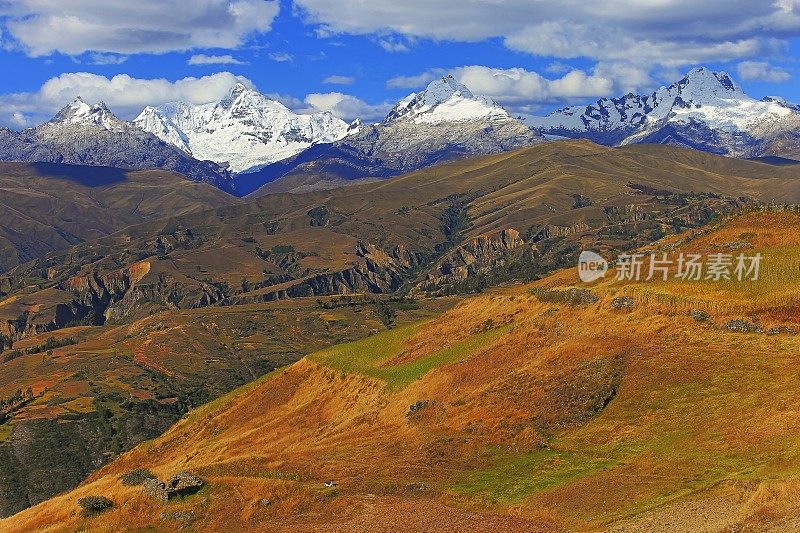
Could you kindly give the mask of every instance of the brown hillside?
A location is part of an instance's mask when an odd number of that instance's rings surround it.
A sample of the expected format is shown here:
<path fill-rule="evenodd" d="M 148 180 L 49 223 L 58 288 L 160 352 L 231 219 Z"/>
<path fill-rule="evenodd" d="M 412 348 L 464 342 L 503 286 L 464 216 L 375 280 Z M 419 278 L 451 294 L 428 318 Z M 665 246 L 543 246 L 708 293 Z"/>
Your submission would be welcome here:
<path fill-rule="evenodd" d="M 228 299 L 228 303 L 255 303 L 290 297 L 357 292 L 391 292 L 412 286 L 431 273 L 429 288 L 438 289 L 465 281 L 430 272 L 447 253 L 459 253 L 459 243 L 511 228 L 520 234 L 517 250 L 498 250 L 472 270 L 518 262 L 530 277 L 554 269 L 582 247 L 621 250 L 643 245 L 666 233 L 704 224 L 718 215 L 731 212 L 750 202 L 800 202 L 799 169 L 730 159 L 679 148 L 640 145 L 617 149 L 602 147 L 580 140 L 544 144 L 514 152 L 462 161 L 375 183 L 310 193 L 269 195 L 238 205 L 145 223 L 17 268 L 0 281 L 0 294 L 26 293 L 44 309 L 39 316 L 31 316 L 20 334 L 51 327 L 59 303 L 70 307 L 73 319 L 135 318 L 170 307 L 188 308 L 211 304 Z M 88 303 L 86 280 L 105 279 L 99 300 L 110 300 L 109 308 Z M 150 269 L 143 278 L 132 283 L 129 269 L 145 260 Z M 8 307 L 0 316 L 12 321 L 19 317 L 18 309 Z M 244 279 L 250 290 L 239 290 Z M 72 290 L 81 287 L 77 300 Z"/>
<path fill-rule="evenodd" d="M 800 216 L 789 213 L 753 212 L 718 226 L 657 244 L 663 250 L 706 253 L 733 249 L 765 255 L 761 279 L 751 282 L 617 282 L 610 278 L 589 287 L 596 299 L 569 300 L 563 291 L 580 285 L 573 268 L 536 282 L 534 295 L 522 286 L 470 299 L 440 317 L 321 351 L 193 412 L 164 435 L 133 450 L 101 470 L 80 488 L 0 522 L 3 530 L 171 530 L 182 523 L 197 530 L 375 531 L 392 530 L 545 530 L 696 531 L 700 530 L 783 531 L 794 529 L 800 508 L 796 493 L 800 435 L 797 363 L 800 356 L 800 273 L 796 254 L 800 248 Z M 147 468 L 163 479 L 185 468 L 206 479 L 209 485 L 198 493 L 163 505 L 146 497 L 140 487 L 123 487 L 118 477 L 136 468 Z M 77 499 L 90 494 L 112 498 L 114 509 L 89 519 L 78 515 Z M 322 487 L 329 478 L 338 486 Z"/>
<path fill-rule="evenodd" d="M 81 242 L 101 237 L 142 221 L 178 215 L 237 202 L 235 198 L 208 184 L 194 182 L 175 172 L 159 170 L 143 171 L 129 171 L 106 167 L 94 167 L 47 163 L 0 163 L 0 272 L 53 251 L 62 250 Z"/>
<path fill-rule="evenodd" d="M 244 203 L 146 222 L 22 265 L 0 279 L 0 333 L 14 339 L 15 348 L 0 352 L 0 387 L 7 398 L 31 385 L 38 397 L 0 425 L 0 450 L 15 450 L 0 463 L 0 514 L 13 512 L 79 483 L 85 475 L 143 439 L 155 437 L 186 410 L 330 343 L 355 339 L 422 314 L 440 304 L 425 295 L 466 293 L 509 281 L 536 279 L 564 265 L 573 265 L 581 247 L 619 251 L 651 242 L 663 234 L 701 225 L 754 202 L 740 196 L 795 202 L 797 172 L 760 163 L 737 161 L 670 147 L 604 148 L 576 141 L 549 144 L 513 153 L 463 161 L 387 181 L 322 192 L 265 196 Z M 413 351 L 391 355 L 394 363 L 412 362 Z M 333 304 L 326 300 L 338 293 L 355 297 Z M 52 346 L 54 342 L 79 341 L 76 345 Z M 23 425 L 36 425 L 34 432 L 23 431 Z"/>

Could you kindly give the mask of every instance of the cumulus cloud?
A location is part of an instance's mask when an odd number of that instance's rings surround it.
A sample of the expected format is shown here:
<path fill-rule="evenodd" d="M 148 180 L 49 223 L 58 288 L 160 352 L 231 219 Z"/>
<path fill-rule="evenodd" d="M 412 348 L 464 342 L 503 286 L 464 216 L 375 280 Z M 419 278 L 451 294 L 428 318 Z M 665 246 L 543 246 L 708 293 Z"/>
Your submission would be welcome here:
<path fill-rule="evenodd" d="M 13 127 L 28 126 L 48 119 L 77 96 L 91 103 L 105 101 L 112 110 L 123 118 L 131 119 L 147 105 L 156 105 L 178 100 L 198 104 L 218 100 L 226 96 L 236 81 L 253 88 L 252 81 L 228 72 L 222 72 L 199 78 L 189 77 L 173 81 L 162 79 L 141 79 L 122 74 L 109 78 L 91 73 L 79 72 L 59 75 L 48 80 L 35 92 L 0 95 L 0 123 Z"/>
<path fill-rule="evenodd" d="M 322 81 L 326 84 L 345 85 L 353 85 L 356 81 L 354 77 L 348 76 L 337 75 L 329 76 Z"/>
<path fill-rule="evenodd" d="M 226 64 L 243 65 L 247 63 L 234 58 L 232 55 L 216 55 L 196 54 L 191 56 L 187 62 L 190 65 L 209 65 Z"/>
<path fill-rule="evenodd" d="M 340 118 L 347 121 L 351 121 L 356 118 L 360 118 L 366 121 L 382 120 L 391 108 L 391 104 L 387 103 L 372 105 L 354 96 L 345 94 L 338 92 L 331 92 L 329 93 L 313 93 L 306 96 L 305 100 L 306 108 L 298 110 L 307 113 L 323 111 L 328 111 Z"/>
<path fill-rule="evenodd" d="M 23 113 L 19 112 L 12 112 L 9 118 L 9 123 L 14 126 L 21 128 L 28 126 L 28 119 Z"/>
<path fill-rule="evenodd" d="M 590 72 L 574 69 L 556 78 L 545 77 L 538 73 L 520 68 L 501 69 L 484 66 L 466 66 L 453 69 L 433 69 L 414 76 L 404 76 L 393 78 L 386 83 L 389 88 L 420 88 L 436 78 L 449 74 L 468 87 L 473 93 L 493 98 L 513 112 L 534 112 L 539 105 L 560 102 L 569 102 L 592 98 L 616 95 L 621 92 L 634 91 L 650 87 L 654 84 L 645 70 L 627 64 L 611 63 L 600 63 Z"/>
<path fill-rule="evenodd" d="M 4 16 L 7 33 L 16 45 L 32 56 L 45 56 L 57 51 L 73 56 L 89 51 L 125 54 L 142 53 L 160 53 L 198 48 L 238 48 L 251 34 L 268 32 L 279 11 L 279 2 L 275 0 L 206 0 L 198 1 L 172 0 L 139 0 L 132 2 L 97 0 L 16 0 L 12 2 L 0 2 L 0 16 Z"/>
<path fill-rule="evenodd" d="M 458 80 L 469 87 L 474 93 L 505 99 L 526 99 L 542 101 L 610 95 L 614 86 L 613 81 L 607 78 L 588 74 L 580 70 L 572 70 L 561 78 L 547 79 L 536 73 L 519 68 L 497 69 L 480 66 L 470 66 L 457 69 L 454 73 Z"/>
<path fill-rule="evenodd" d="M 308 107 L 306 103 L 303 99 L 290 95 L 278 93 L 266 93 L 264 95 L 273 100 L 277 101 L 281 103 L 287 107 L 294 110 L 299 110 L 304 109 Z"/>
<path fill-rule="evenodd" d="M 782 68 L 773 66 L 766 62 L 752 61 L 746 61 L 737 64 L 737 73 L 741 79 L 751 81 L 762 81 L 778 83 L 789 81 L 792 77 L 788 71 Z"/>
<path fill-rule="evenodd" d="M 726 61 L 782 51 L 787 37 L 800 35 L 800 2 L 793 0 L 755 2 L 751 0 L 654 0 L 620 0 L 600 3 L 583 0 L 504 0 L 481 2 L 410 0 L 399 2 L 392 0 L 295 0 L 295 4 L 308 22 L 315 24 L 325 35 L 344 33 L 370 35 L 386 40 L 388 34 L 401 43 L 403 38 L 421 38 L 475 42 L 491 38 L 501 38 L 508 48 L 537 55 L 564 58 L 586 57 L 601 61 L 677 67 L 712 61 Z"/>

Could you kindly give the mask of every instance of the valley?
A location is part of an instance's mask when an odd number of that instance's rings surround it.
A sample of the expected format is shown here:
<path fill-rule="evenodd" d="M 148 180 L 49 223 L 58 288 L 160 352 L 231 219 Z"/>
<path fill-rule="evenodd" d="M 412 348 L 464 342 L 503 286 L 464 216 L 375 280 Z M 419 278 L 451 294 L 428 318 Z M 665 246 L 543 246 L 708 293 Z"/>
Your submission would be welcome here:
<path fill-rule="evenodd" d="M 397 353 L 405 367 L 387 370 L 378 362 L 425 324 L 469 295 L 512 282 L 531 282 L 576 262 L 580 249 L 591 248 L 612 255 L 752 209 L 798 203 L 797 174 L 792 167 L 734 160 L 685 149 L 661 146 L 604 147 L 584 141 L 563 141 L 447 164 L 387 180 L 334 189 L 226 200 L 212 186 L 182 180 L 181 195 L 164 194 L 162 187 L 175 187 L 160 174 L 120 173 L 120 182 L 70 166 L 77 177 L 71 205 L 103 201 L 111 220 L 131 221 L 133 216 L 150 219 L 101 236 L 14 267 L 0 277 L 0 332 L 10 345 L 0 353 L 0 398 L 16 398 L 6 406 L 0 447 L 9 459 L 0 475 L 3 515 L 17 512 L 78 484 L 83 478 L 141 442 L 158 437 L 187 412 L 321 348 L 362 338 L 367 351 L 380 350 L 369 369 L 362 348 L 339 362 L 314 355 L 341 372 L 358 371 L 403 390 L 436 367 L 466 358 L 481 346 L 507 334 L 511 321 L 489 316 L 465 329 L 476 333 L 418 359 Z M 50 213 L 43 203 L 32 205 L 31 213 Z M 31 168 L 17 165 L 7 171 L 29 172 Z M 63 179 L 54 172 L 37 180 Z"/>
<path fill-rule="evenodd" d="M 766 257 L 762 279 L 753 283 L 671 281 L 652 283 L 604 281 L 580 288 L 573 267 L 526 286 L 507 287 L 465 300 L 433 320 L 424 319 L 366 339 L 322 350 L 191 413 L 161 437 L 140 446 L 95 473 L 78 489 L 33 508 L 1 524 L 12 532 L 48 527 L 96 530 L 133 527 L 167 530 L 177 521 L 193 528 L 310 529 L 322 518 L 331 530 L 371 530 L 370 523 L 406 530 L 434 523 L 433 530 L 461 527 L 544 531 L 609 529 L 623 531 L 722 529 L 791 530 L 798 510 L 792 489 L 797 483 L 792 467 L 796 376 L 791 370 L 797 359 L 797 260 L 790 251 L 800 245 L 798 215 L 766 210 L 740 215 L 654 244 L 657 250 L 704 252 L 747 238 L 747 251 Z M 164 505 L 148 499 L 139 488 L 120 485 L 121 474 L 144 467 L 161 477 L 189 468 L 209 483 L 199 494 Z M 99 516 L 86 518 L 75 514 L 77 498 L 97 494 L 111 498 L 115 507 Z M 597 297 L 589 304 L 558 303 L 548 295 L 576 287 Z M 740 332 L 730 325 L 739 319 L 780 333 Z M 623 309 L 613 303 L 622 296 L 635 302 Z"/>

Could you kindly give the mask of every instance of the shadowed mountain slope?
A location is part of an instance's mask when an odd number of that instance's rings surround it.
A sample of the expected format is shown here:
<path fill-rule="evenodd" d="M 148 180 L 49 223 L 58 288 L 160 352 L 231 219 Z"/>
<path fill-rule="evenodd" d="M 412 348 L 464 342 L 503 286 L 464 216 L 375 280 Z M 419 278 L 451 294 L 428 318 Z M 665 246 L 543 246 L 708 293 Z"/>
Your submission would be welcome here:
<path fill-rule="evenodd" d="M 54 163 L 0 163 L 0 272 L 51 252 L 65 249 L 76 244 L 101 237 L 146 220 L 179 215 L 238 202 L 235 198 L 210 185 L 191 181 L 179 174 L 164 170 L 130 171 L 117 168 L 73 165 Z"/>

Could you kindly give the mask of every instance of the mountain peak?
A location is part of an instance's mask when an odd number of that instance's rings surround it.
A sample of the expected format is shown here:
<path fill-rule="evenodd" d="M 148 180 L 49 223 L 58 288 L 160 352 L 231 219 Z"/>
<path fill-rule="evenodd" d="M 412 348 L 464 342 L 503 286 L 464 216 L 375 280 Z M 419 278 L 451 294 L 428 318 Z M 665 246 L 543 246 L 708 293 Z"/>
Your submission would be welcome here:
<path fill-rule="evenodd" d="M 200 159 L 213 161 L 226 166 L 233 172 L 240 173 L 255 171 L 267 165 L 293 156 L 314 144 L 330 143 L 342 138 L 348 133 L 348 124 L 328 112 L 309 114 L 296 114 L 281 103 L 241 83 L 236 83 L 222 100 L 199 105 L 177 102 L 170 103 L 154 108 L 147 108 L 133 121 L 140 128 Z"/>
<path fill-rule="evenodd" d="M 738 96 L 744 96 L 744 94 L 728 73 L 723 71 L 717 72 L 711 70 L 706 67 L 699 67 L 692 70 L 681 80 L 672 86 L 679 89 L 683 93 L 687 92 L 695 94 L 699 96 L 706 95 L 720 96 L 724 97 L 733 95 Z"/>
<path fill-rule="evenodd" d="M 47 124 L 68 124 L 84 126 L 91 126 L 100 127 L 110 131 L 116 131 L 124 128 L 125 123 L 116 117 L 110 110 L 104 102 L 100 102 L 92 106 L 88 105 L 79 95 L 69 104 L 63 107 Z"/>
<path fill-rule="evenodd" d="M 411 119 L 416 122 L 431 123 L 458 122 L 495 116 L 500 117 L 511 118 L 506 111 L 495 102 L 488 98 L 474 95 L 466 86 L 459 82 L 451 74 L 430 82 L 424 91 L 413 93 L 399 102 L 386 117 L 384 125 L 402 119 Z"/>
<path fill-rule="evenodd" d="M 232 97 L 236 97 L 251 90 L 241 82 L 237 82 L 231 89 L 229 95 Z"/>
<path fill-rule="evenodd" d="M 555 112 L 545 117 L 527 117 L 526 123 L 541 133 L 554 136 L 585 137 L 603 144 L 616 145 L 643 142 L 671 142 L 733 156 L 746 156 L 757 149 L 756 142 L 740 142 L 748 136 L 753 139 L 763 137 L 765 131 L 778 132 L 784 120 L 800 113 L 800 108 L 776 99 L 768 98 L 757 100 L 745 94 L 728 73 L 714 71 L 706 67 L 699 67 L 691 70 L 679 81 L 647 95 L 627 95 L 621 98 L 603 99 L 587 106 L 573 106 Z M 789 122 L 794 123 L 800 119 L 796 117 Z"/>
<path fill-rule="evenodd" d="M 62 119 L 71 117 L 84 115 L 90 113 L 91 107 L 78 95 L 72 102 L 61 109 L 54 119 L 55 120 L 62 116 Z"/>
<path fill-rule="evenodd" d="M 445 101 L 455 95 L 465 98 L 475 98 L 474 94 L 464 85 L 460 83 L 451 75 L 447 75 L 430 83 L 424 91 L 425 99 L 430 103 Z"/>

